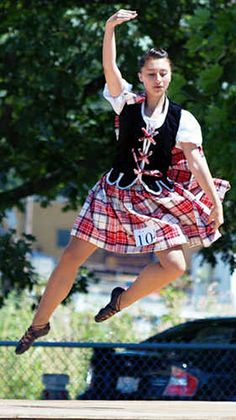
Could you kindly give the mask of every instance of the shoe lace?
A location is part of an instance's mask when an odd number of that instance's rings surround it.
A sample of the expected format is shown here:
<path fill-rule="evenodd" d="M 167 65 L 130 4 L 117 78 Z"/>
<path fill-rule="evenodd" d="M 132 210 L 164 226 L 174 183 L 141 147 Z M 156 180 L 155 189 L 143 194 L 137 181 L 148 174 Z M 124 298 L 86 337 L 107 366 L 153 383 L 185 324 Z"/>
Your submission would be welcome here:
<path fill-rule="evenodd" d="M 20 341 L 21 341 L 22 344 L 27 344 L 35 338 L 35 336 L 34 331 L 32 327 L 29 327 L 25 334 L 23 336 Z"/>

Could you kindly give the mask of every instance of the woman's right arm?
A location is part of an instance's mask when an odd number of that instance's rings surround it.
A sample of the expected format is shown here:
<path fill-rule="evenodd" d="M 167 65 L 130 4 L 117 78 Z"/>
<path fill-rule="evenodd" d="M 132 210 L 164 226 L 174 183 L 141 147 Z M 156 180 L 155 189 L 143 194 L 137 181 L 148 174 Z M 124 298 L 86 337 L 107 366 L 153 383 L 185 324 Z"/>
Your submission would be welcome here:
<path fill-rule="evenodd" d="M 105 78 L 107 83 L 110 94 L 114 97 L 120 95 L 123 89 L 123 85 L 122 76 L 120 71 L 116 63 L 116 52 L 115 31 L 115 27 L 125 22 L 135 18 L 137 15 L 136 11 L 124 10 L 122 9 L 117 12 L 108 19 L 106 23 L 104 36 L 103 43 L 103 66 Z"/>

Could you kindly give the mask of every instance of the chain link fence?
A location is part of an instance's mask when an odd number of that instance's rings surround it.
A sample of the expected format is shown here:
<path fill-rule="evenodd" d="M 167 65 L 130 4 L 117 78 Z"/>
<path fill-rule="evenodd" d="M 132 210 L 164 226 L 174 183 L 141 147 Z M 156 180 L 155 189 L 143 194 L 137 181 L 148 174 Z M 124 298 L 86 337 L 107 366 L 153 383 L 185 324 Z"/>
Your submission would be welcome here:
<path fill-rule="evenodd" d="M 236 401 L 236 345 L 202 344 L 182 344 L 168 343 L 164 344 L 144 343 L 137 344 L 119 343 L 36 342 L 31 350 L 20 356 L 15 356 L 14 349 L 16 342 L 2 341 L 0 345 L 0 398 L 11 399 L 80 399 L 137 400 L 182 399 Z"/>

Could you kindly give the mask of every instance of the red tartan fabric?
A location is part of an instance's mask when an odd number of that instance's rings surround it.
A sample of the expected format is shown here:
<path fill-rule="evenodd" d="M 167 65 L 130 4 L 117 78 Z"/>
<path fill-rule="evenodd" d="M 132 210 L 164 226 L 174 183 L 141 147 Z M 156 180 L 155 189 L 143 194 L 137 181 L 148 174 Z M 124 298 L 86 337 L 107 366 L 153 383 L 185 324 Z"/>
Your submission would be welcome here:
<path fill-rule="evenodd" d="M 221 236 L 219 231 L 214 231 L 213 224 L 209 224 L 208 220 L 212 204 L 188 169 L 187 162 L 181 149 L 174 148 L 172 154 L 172 165 L 168 175 L 174 182 L 174 191 L 170 191 L 164 188 L 159 196 L 155 195 L 145 190 L 142 184 L 137 183 L 127 190 L 122 190 L 113 185 L 107 184 L 105 174 L 90 191 L 86 200 L 72 228 L 71 235 L 89 241 L 97 246 L 116 253 L 131 253 L 156 252 L 186 243 L 190 246 L 202 246 L 207 247 Z M 156 232 L 156 242 L 143 246 L 137 246 L 134 235 L 135 230 L 150 227 Z M 228 182 L 220 179 L 214 179 L 215 186 L 222 201 L 226 192 L 230 187 Z"/>

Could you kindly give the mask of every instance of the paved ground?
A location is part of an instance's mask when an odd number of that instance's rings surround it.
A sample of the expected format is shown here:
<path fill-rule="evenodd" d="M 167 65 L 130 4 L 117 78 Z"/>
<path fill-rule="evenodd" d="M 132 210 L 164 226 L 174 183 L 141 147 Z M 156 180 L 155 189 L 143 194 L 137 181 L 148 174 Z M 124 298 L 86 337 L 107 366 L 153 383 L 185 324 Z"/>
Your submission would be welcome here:
<path fill-rule="evenodd" d="M 63 419 L 92 420 L 182 420 L 236 420 L 236 402 L 192 402 L 187 401 L 181 402 L 169 401 L 93 401 L 36 401 L 14 400 L 0 400 L 0 419 L 31 419 L 35 420 L 44 419 L 55 419 L 59 420 Z"/>

